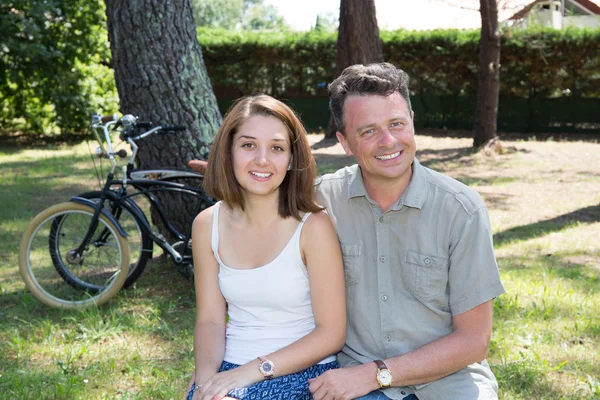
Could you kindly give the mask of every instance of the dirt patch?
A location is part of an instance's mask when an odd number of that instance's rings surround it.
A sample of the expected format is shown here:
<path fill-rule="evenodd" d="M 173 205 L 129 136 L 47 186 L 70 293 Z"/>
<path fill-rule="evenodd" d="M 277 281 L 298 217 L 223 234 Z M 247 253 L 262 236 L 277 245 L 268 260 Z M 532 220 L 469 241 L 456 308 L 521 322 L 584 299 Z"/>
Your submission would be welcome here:
<path fill-rule="evenodd" d="M 567 224 L 573 222 L 600 223 L 600 144 L 596 142 L 572 141 L 542 141 L 502 140 L 502 147 L 507 150 L 502 155 L 486 155 L 472 151 L 472 139 L 465 137 L 447 137 L 416 135 L 417 157 L 421 163 L 433 169 L 453 177 L 472 187 L 480 193 L 488 206 L 494 231 L 502 231 L 518 226 L 546 221 Z M 346 154 L 337 140 L 323 140 L 323 135 L 308 135 L 314 156 L 321 170 L 327 172 L 354 163 L 354 159 Z"/>

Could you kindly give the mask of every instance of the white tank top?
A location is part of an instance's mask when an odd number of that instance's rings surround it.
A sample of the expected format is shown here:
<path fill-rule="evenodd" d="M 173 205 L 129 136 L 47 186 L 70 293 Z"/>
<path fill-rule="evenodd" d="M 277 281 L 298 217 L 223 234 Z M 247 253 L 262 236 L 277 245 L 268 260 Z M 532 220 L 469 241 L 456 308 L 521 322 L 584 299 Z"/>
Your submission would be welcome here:
<path fill-rule="evenodd" d="M 311 303 L 309 282 L 306 267 L 302 260 L 300 248 L 300 235 L 302 227 L 310 213 L 306 213 L 290 240 L 276 258 L 267 264 L 253 269 L 237 269 L 226 266 L 220 258 L 218 252 L 219 234 L 218 230 L 219 202 L 214 206 L 212 234 L 212 249 L 219 266 L 219 281 L 220 289 L 228 305 L 229 322 L 227 326 L 224 361 L 240 365 L 274 352 L 296 341 L 314 330 L 315 324 Z M 318 363 L 324 363 L 335 361 L 335 356 L 330 356 Z"/>

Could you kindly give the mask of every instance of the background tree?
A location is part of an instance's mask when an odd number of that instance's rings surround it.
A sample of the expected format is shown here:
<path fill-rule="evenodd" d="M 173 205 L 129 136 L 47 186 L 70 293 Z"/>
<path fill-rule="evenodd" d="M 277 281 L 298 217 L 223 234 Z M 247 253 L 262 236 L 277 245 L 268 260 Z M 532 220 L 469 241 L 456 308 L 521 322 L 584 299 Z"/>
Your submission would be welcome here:
<path fill-rule="evenodd" d="M 339 76 L 344 69 L 349 66 L 357 63 L 364 64 L 383 61 L 383 55 L 376 15 L 376 10 L 374 0 L 340 0 L 340 8 L 339 27 L 337 43 L 335 77 Z M 334 138 L 337 129 L 331 116 L 327 131 L 325 135 L 326 138 Z"/>
<path fill-rule="evenodd" d="M 102 0 L 57 0 L 49 1 L 27 0 L 0 1 L 0 124 L 4 130 L 19 130 L 38 134 L 84 132 L 89 122 L 89 115 L 95 111 L 111 111 L 117 101 L 111 71 L 108 66 L 109 52 L 104 21 L 104 6 Z"/>
<path fill-rule="evenodd" d="M 107 23 L 115 78 L 121 102 L 121 112 L 138 116 L 142 120 L 157 124 L 178 124 L 187 126 L 188 130 L 183 132 L 151 136 L 139 143 L 140 150 L 137 161 L 140 168 L 157 168 L 168 167 L 185 168 L 187 160 L 206 158 L 212 142 L 222 120 L 204 63 L 194 24 L 191 0 L 106 0 Z M 193 217 L 194 205 L 179 196 L 165 197 L 163 192 L 161 199 L 170 219 L 181 229 Z M 165 229 L 159 228 L 165 235 Z"/>
<path fill-rule="evenodd" d="M 499 96 L 500 62 L 500 40 L 501 36 L 498 27 L 498 10 L 496 0 L 480 0 L 481 29 L 480 34 L 480 44 L 478 68 L 478 79 L 476 111 L 474 124 L 473 143 L 473 148 L 480 148 L 497 141 L 497 120 Z"/>
<path fill-rule="evenodd" d="M 337 30 L 339 26 L 339 17 L 331 13 L 319 13 L 316 18 L 315 26 L 311 29 L 319 32 L 323 31 L 328 32 L 332 32 Z"/>
<path fill-rule="evenodd" d="M 248 30 L 275 29 L 288 29 L 283 17 L 278 13 L 275 7 L 269 4 L 264 4 L 264 0 L 193 0 L 193 7 L 196 26 L 201 27 L 208 27 L 221 28 L 229 30 L 241 29 Z"/>

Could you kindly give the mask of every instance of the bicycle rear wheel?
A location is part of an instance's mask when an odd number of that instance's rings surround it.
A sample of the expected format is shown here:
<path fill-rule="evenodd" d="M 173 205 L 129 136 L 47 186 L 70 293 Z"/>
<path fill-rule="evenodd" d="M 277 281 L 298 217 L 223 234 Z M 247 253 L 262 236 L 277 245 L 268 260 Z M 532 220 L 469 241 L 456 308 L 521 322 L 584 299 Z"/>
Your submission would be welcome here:
<path fill-rule="evenodd" d="M 53 206 L 43 211 L 34 218 L 24 233 L 20 246 L 19 265 L 21 275 L 28 289 L 41 302 L 52 307 L 67 308 L 78 308 L 105 303 L 117 294 L 122 287 L 127 276 L 130 260 L 130 252 L 127 239 L 120 235 L 116 226 L 105 216 L 101 214 L 98 220 L 98 225 L 88 245 L 79 256 L 76 251 L 88 231 L 95 210 L 89 206 L 72 202 L 68 202 Z M 59 273 L 55 265 L 57 256 L 60 263 L 69 266 L 67 275 Z M 60 238 L 53 230 L 57 219 L 62 220 Z M 98 236 L 102 232 L 103 240 L 98 240 Z"/>

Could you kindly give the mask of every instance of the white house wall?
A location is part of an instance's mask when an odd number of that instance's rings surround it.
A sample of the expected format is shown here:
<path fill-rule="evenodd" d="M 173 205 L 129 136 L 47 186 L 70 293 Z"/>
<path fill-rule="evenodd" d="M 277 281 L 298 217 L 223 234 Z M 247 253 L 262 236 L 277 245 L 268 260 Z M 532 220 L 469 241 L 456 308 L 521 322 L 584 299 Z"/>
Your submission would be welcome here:
<path fill-rule="evenodd" d="M 584 27 L 593 28 L 600 27 L 600 15 L 590 15 L 586 16 L 577 16 L 563 17 L 563 27 L 569 26 Z"/>

